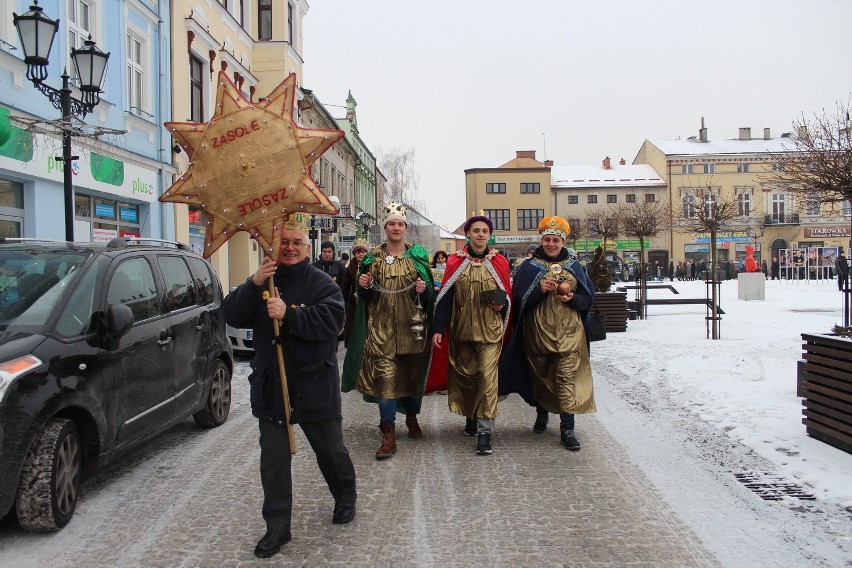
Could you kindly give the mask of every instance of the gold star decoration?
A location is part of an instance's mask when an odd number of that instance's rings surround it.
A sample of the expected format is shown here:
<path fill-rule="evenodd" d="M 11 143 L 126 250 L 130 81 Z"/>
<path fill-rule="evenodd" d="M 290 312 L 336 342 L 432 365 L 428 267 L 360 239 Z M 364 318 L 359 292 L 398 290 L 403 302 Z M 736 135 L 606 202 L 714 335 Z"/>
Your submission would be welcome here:
<path fill-rule="evenodd" d="M 189 168 L 159 199 L 163 202 L 194 204 L 202 207 L 207 214 L 204 256 L 208 257 L 237 232 L 246 231 L 259 242 L 268 256 L 277 259 L 280 251 L 281 228 L 290 213 L 338 214 L 338 210 L 321 190 L 310 174 L 311 165 L 344 135 L 343 131 L 301 128 L 293 119 L 297 76 L 291 74 L 265 98 L 255 102 L 247 100 L 223 70 L 219 73 L 215 113 L 208 123 L 184 122 L 169 122 L 165 125 L 190 158 Z"/>

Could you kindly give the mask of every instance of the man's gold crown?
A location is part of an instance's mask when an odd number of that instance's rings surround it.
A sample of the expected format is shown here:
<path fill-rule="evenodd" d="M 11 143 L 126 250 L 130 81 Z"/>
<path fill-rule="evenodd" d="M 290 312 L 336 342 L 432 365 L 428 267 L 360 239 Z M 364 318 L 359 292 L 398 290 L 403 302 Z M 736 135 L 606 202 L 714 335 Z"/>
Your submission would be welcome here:
<path fill-rule="evenodd" d="M 282 229 L 287 230 L 293 230 L 308 234 L 311 224 L 311 214 L 301 213 L 290 213 L 282 225 Z"/>

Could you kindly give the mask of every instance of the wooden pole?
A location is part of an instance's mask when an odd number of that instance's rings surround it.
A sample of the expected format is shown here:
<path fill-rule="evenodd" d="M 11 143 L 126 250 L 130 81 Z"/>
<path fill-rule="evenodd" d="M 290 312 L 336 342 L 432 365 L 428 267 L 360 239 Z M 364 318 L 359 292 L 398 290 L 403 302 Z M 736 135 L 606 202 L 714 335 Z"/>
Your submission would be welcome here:
<path fill-rule="evenodd" d="M 291 455 L 296 454 L 295 440 L 293 427 L 290 421 L 291 414 L 290 410 L 289 395 L 286 375 L 284 361 L 283 346 L 276 341 L 276 351 L 283 401 L 285 422 L 287 428 Z M 269 291 L 264 291 L 263 296 L 265 300 L 275 295 L 275 288 L 273 276 L 268 279 Z M 277 339 L 280 333 L 280 323 L 278 319 L 273 318 L 274 335 Z"/>

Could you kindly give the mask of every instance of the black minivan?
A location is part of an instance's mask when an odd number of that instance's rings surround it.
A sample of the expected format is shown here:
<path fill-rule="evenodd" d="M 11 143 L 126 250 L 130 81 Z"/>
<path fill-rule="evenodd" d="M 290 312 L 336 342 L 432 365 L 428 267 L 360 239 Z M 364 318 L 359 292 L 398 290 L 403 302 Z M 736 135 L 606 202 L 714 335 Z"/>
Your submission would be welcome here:
<path fill-rule="evenodd" d="M 233 355 L 225 330 L 221 286 L 213 267 L 183 244 L 128 236 L 105 243 L 72 243 L 0 238 L 0 517 L 14 508 L 21 528 L 34 531 L 56 531 L 67 524 L 75 511 L 82 476 L 95 471 L 123 453 L 192 415 L 202 428 L 224 424 L 230 410 Z"/>

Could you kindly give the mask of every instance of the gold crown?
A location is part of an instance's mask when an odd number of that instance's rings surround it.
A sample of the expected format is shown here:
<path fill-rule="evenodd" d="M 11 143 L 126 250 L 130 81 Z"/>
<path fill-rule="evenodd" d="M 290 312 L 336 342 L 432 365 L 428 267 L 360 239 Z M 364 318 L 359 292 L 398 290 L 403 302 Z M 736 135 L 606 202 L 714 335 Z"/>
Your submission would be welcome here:
<path fill-rule="evenodd" d="M 366 238 L 358 237 L 353 241 L 353 245 L 352 250 L 354 251 L 355 249 L 360 247 L 369 250 L 369 244 Z"/>
<path fill-rule="evenodd" d="M 390 202 L 385 208 L 385 216 L 384 214 L 383 224 L 387 224 L 387 222 L 393 219 L 404 220 L 407 224 L 407 211 L 404 205 L 399 202 Z"/>
<path fill-rule="evenodd" d="M 282 230 L 294 230 L 308 234 L 311 224 L 311 215 L 307 213 L 303 213 L 290 213 L 282 225 Z"/>

